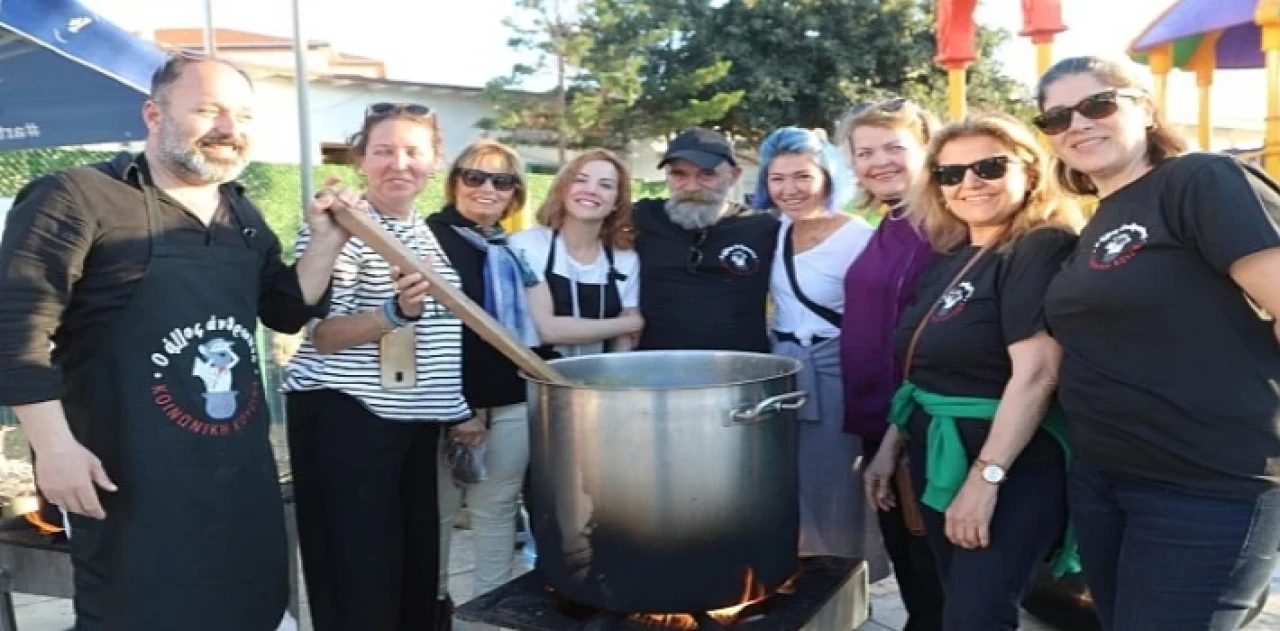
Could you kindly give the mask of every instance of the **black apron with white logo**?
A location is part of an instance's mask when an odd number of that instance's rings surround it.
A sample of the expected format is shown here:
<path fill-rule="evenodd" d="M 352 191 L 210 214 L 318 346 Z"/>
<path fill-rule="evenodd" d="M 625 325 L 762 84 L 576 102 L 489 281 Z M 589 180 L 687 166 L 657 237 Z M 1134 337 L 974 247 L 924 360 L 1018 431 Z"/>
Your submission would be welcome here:
<path fill-rule="evenodd" d="M 93 355 L 69 375 L 64 404 L 76 437 L 101 459 L 118 492 L 98 491 L 108 517 L 102 521 L 71 515 L 70 536 L 75 571 L 77 631 L 271 631 L 278 627 L 288 602 L 286 541 L 278 473 L 268 438 L 269 424 L 255 341 L 262 256 L 249 247 L 189 247 L 167 244 L 158 228 L 158 201 L 154 188 L 143 178 L 151 255 L 146 274 Z"/>
<path fill-rule="evenodd" d="M 607 282 L 603 285 L 583 283 L 555 274 L 556 244 L 559 238 L 559 231 L 555 230 L 552 236 L 543 275 L 552 299 L 555 317 L 579 317 L 593 319 L 605 319 L 617 317 L 623 309 L 617 282 L 626 280 L 626 276 L 616 271 L 613 249 L 606 244 L 603 248 L 608 267 L 606 275 Z M 537 350 L 540 356 L 547 358 L 560 357 L 552 345 L 545 345 Z"/>

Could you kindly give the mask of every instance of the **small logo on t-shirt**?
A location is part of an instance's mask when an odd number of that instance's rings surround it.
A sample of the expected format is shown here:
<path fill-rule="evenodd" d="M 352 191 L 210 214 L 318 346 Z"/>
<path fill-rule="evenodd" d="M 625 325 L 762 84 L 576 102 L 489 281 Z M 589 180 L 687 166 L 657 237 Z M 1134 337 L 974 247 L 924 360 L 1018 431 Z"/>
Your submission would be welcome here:
<path fill-rule="evenodd" d="M 933 321 L 944 321 L 952 318 L 963 311 L 968 300 L 973 294 L 975 290 L 973 283 L 966 281 L 960 283 L 948 291 L 939 298 L 938 305 L 932 317 Z"/>
<path fill-rule="evenodd" d="M 1091 268 L 1099 270 L 1111 269 L 1127 263 L 1147 242 L 1149 237 L 1147 229 L 1143 226 L 1135 223 L 1127 223 L 1102 235 L 1095 244 L 1089 262 Z"/>
<path fill-rule="evenodd" d="M 752 275 L 760 269 L 760 259 L 756 252 L 748 246 L 743 244 L 734 244 L 723 249 L 718 256 L 722 265 L 733 274 L 740 275 Z"/>

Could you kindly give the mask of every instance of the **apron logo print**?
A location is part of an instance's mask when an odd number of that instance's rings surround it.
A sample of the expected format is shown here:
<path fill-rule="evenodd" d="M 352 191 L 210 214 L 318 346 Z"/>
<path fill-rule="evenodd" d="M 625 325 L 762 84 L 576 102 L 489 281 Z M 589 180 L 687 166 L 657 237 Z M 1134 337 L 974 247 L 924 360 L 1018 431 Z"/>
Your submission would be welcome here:
<path fill-rule="evenodd" d="M 205 386 L 206 412 L 214 420 L 225 420 L 234 415 L 236 407 L 235 397 L 237 393 L 231 389 L 232 383 L 232 370 L 241 360 L 235 352 L 231 342 L 223 338 L 215 338 L 197 347 L 200 356 L 195 358 L 192 374 L 203 381 Z"/>
<path fill-rule="evenodd" d="M 215 436 L 225 436 L 244 428 L 263 403 L 257 374 L 257 353 L 252 331 L 231 318 L 219 318 L 215 316 L 204 322 L 171 330 L 162 341 L 162 352 L 154 352 L 149 359 L 158 370 L 153 375 L 156 381 L 151 387 L 152 401 L 177 425 L 194 433 Z M 251 386 L 243 405 L 236 384 Z M 185 406 L 202 408 L 203 415 L 195 415 Z M 182 368 L 186 366 L 191 366 L 189 373 Z"/>

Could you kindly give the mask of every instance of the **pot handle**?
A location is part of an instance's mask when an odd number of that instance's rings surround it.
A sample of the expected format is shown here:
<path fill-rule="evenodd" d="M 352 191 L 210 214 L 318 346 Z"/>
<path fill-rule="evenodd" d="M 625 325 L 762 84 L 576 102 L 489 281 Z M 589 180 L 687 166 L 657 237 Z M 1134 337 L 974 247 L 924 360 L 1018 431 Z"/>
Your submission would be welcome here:
<path fill-rule="evenodd" d="M 729 418 L 726 422 L 726 426 L 760 423 L 778 412 L 797 410 L 804 406 L 808 399 L 808 393 L 803 391 L 792 392 L 769 397 L 753 405 L 749 405 L 730 411 Z"/>

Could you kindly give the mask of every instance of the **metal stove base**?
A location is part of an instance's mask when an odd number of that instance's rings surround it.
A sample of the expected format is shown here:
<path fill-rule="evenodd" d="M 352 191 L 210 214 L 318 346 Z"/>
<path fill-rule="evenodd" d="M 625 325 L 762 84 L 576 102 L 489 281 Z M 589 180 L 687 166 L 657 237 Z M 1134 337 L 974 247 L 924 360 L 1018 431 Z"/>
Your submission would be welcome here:
<path fill-rule="evenodd" d="M 724 629 L 734 631 L 853 631 L 869 618 L 868 567 L 865 561 L 832 557 L 810 557 L 801 559 L 801 573 L 791 593 L 774 595 L 747 610 L 757 613 L 728 624 L 709 624 L 699 629 Z M 680 628 L 637 620 L 570 603 L 550 589 L 535 570 L 456 608 L 455 615 L 465 621 L 482 623 L 516 631 L 645 631 Z"/>

